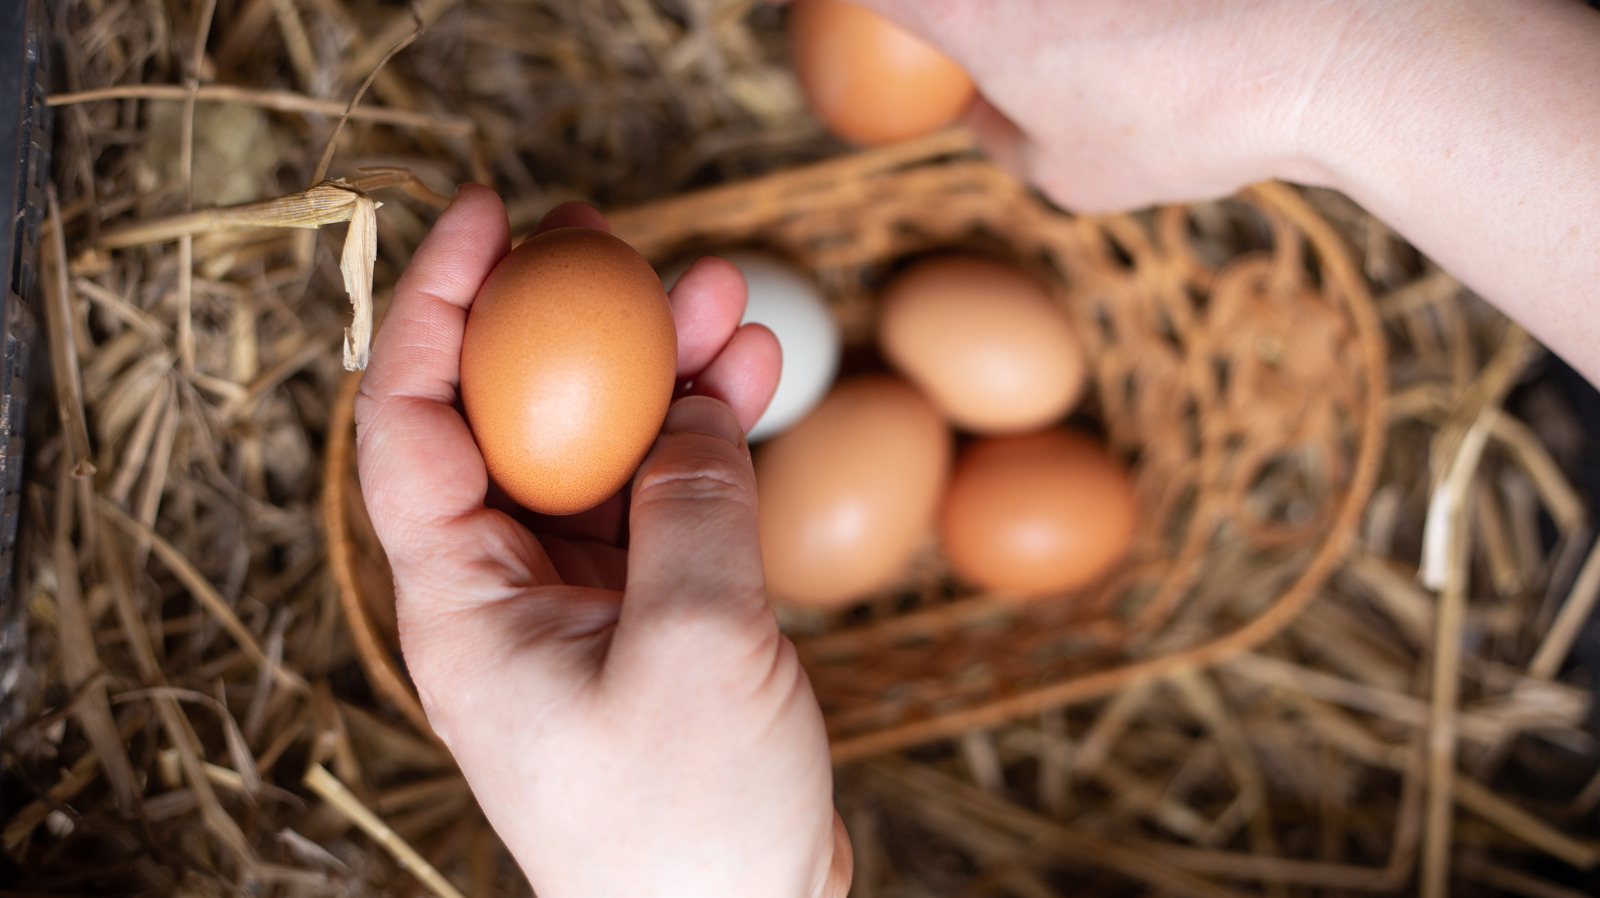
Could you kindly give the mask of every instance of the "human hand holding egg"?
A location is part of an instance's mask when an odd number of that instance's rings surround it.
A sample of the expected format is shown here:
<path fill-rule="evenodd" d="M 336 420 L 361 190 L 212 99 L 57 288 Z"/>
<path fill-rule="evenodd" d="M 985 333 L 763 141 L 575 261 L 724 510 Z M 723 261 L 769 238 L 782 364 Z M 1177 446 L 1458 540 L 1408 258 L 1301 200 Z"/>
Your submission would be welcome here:
<path fill-rule="evenodd" d="M 1217 198 L 1256 181 L 1277 177 L 1325 184 L 1330 176 L 1322 144 L 1349 144 L 1348 135 L 1319 133 L 1324 126 L 1306 110 L 1324 93 L 1351 20 L 1372 15 L 1369 4 L 1106 2 L 1099 0 L 1027 0 L 999 5 L 978 0 L 792 0 L 789 20 L 792 60 L 812 108 L 831 131 L 855 143 L 876 144 L 918 136 L 959 120 L 971 127 L 988 155 L 1065 207 L 1081 211 L 1113 211 L 1166 202 Z"/>
<path fill-rule="evenodd" d="M 736 269 L 715 259 L 692 267 L 671 294 L 679 379 L 701 395 L 677 399 L 631 484 L 627 549 L 600 537 L 618 517 L 619 499 L 577 518 L 535 519 L 488 507 L 489 480 L 483 457 L 456 403 L 463 334 L 476 293 L 511 247 L 505 210 L 491 190 L 466 185 L 420 247 L 398 286 L 357 399 L 358 457 L 363 493 L 395 574 L 397 610 L 407 665 L 435 730 L 451 750 L 494 826 L 542 896 L 640 893 L 843 896 L 851 879 L 850 845 L 831 803 L 831 769 L 821 715 L 804 672 L 766 602 L 757 536 L 754 477 L 742 433 L 764 409 L 777 380 L 777 345 L 763 328 L 738 329 L 745 297 Z M 592 208 L 566 205 L 547 216 L 540 229 L 605 226 Z"/>

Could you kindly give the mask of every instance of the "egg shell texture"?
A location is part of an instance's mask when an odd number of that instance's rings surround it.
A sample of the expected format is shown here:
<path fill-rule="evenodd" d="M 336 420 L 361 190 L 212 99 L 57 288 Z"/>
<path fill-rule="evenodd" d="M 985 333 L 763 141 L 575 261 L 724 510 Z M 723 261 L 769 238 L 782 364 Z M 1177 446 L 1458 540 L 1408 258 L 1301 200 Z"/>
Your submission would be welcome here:
<path fill-rule="evenodd" d="M 759 528 L 768 588 L 774 596 L 800 603 L 824 606 L 842 605 L 890 584 L 930 533 L 950 464 L 952 438 L 940 416 L 920 393 L 898 378 L 876 375 L 842 381 L 805 420 L 759 448 L 754 459 L 760 504 Z"/>
<path fill-rule="evenodd" d="M 972 80 L 960 67 L 924 41 L 868 9 L 838 0 L 796 0 L 789 12 L 788 29 L 793 67 L 811 106 L 829 129 L 847 140 L 870 145 L 890 143 L 927 134 L 953 122 L 970 106 L 977 94 Z"/>
<path fill-rule="evenodd" d="M 1138 516 L 1134 489 L 1123 465 L 1092 438 L 1074 432 L 1057 430 L 981 440 L 967 447 L 958 462 L 940 514 L 940 540 L 945 557 L 958 576 L 980 587 L 1025 597 L 1056 593 L 1085 586 L 1103 575 L 1124 556 L 1134 534 Z"/>
<path fill-rule="evenodd" d="M 1087 361 L 1067 312 L 1041 283 L 1011 265 L 971 255 L 950 255 L 920 261 L 895 278 L 884 290 L 878 340 L 886 359 L 926 392 L 957 427 L 980 434 L 1021 433 L 1050 425 L 1065 416 L 1082 398 L 1087 380 Z"/>
<path fill-rule="evenodd" d="M 480 289 L 467 318 L 461 356 L 461 399 L 491 478 L 518 504 L 545 514 L 571 514 L 591 508 L 618 491 L 631 477 L 658 435 L 676 384 L 677 338 L 668 298 L 650 265 L 625 242 L 604 232 L 583 228 L 560 228 L 531 237 L 500 262 Z"/>

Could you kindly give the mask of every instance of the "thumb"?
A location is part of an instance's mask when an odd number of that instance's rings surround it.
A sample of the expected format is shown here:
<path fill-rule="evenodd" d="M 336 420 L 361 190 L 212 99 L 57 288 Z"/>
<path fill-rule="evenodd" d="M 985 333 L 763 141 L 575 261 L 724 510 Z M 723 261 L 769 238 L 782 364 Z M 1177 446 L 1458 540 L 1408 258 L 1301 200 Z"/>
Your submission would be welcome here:
<path fill-rule="evenodd" d="M 726 628 L 774 627 L 766 598 L 757 526 L 756 486 L 750 455 L 739 422 L 727 404 L 709 397 L 691 396 L 678 400 L 668 411 L 661 434 L 634 477 L 631 499 L 629 553 L 626 593 L 616 639 L 649 637 L 663 626 L 688 638 L 697 632 L 716 640 L 738 635 Z"/>

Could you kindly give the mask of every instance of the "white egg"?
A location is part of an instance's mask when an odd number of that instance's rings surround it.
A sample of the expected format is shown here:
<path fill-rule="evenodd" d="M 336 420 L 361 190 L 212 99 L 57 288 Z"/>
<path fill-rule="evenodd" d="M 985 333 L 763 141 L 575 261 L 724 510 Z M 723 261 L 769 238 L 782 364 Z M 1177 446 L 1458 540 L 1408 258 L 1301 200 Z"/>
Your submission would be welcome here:
<path fill-rule="evenodd" d="M 740 251 L 716 254 L 737 266 L 746 278 L 749 297 L 742 323 L 760 323 L 775 333 L 782 351 L 782 367 L 779 384 L 770 405 L 746 436 L 752 443 L 777 435 L 799 421 L 826 395 L 837 373 L 840 354 L 840 337 L 838 327 L 819 288 L 810 278 L 787 263 L 762 253 Z M 669 290 L 691 263 L 682 261 L 662 271 L 662 282 Z"/>

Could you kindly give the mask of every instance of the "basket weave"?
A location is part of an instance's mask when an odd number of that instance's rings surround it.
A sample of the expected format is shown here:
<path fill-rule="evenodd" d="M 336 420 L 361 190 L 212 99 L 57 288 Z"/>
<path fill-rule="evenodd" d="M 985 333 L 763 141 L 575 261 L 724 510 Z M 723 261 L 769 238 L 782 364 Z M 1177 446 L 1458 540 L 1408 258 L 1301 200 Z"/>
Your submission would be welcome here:
<path fill-rule="evenodd" d="M 1274 636 L 1309 602 L 1348 546 L 1375 481 L 1383 431 L 1386 366 L 1379 326 L 1363 279 L 1334 230 L 1289 186 L 1262 183 L 1221 204 L 1167 207 L 1139 216 L 1080 217 L 1062 213 L 1005 173 L 971 155 L 968 137 L 954 132 L 612 214 L 612 229 L 655 263 L 690 250 L 758 244 L 809 267 L 828 292 L 848 346 L 869 344 L 875 319 L 874 292 L 899 258 L 936 248 L 965 247 L 1007 257 L 1050 283 L 1079 326 L 1096 380 L 1089 412 L 1104 427 L 1110 446 L 1130 459 L 1143 520 L 1126 562 L 1099 584 L 1076 594 L 1020 606 L 973 592 L 950 579 L 931 544 L 899 587 L 846 612 L 785 618 L 825 713 L 836 762 L 899 748 L 1099 696 L 1172 671 L 1217 663 Z M 374 688 L 428 732 L 415 692 L 396 663 L 391 580 L 359 498 L 353 463 L 353 376 L 339 401 L 328 452 L 325 503 L 331 561 L 355 641 Z"/>

